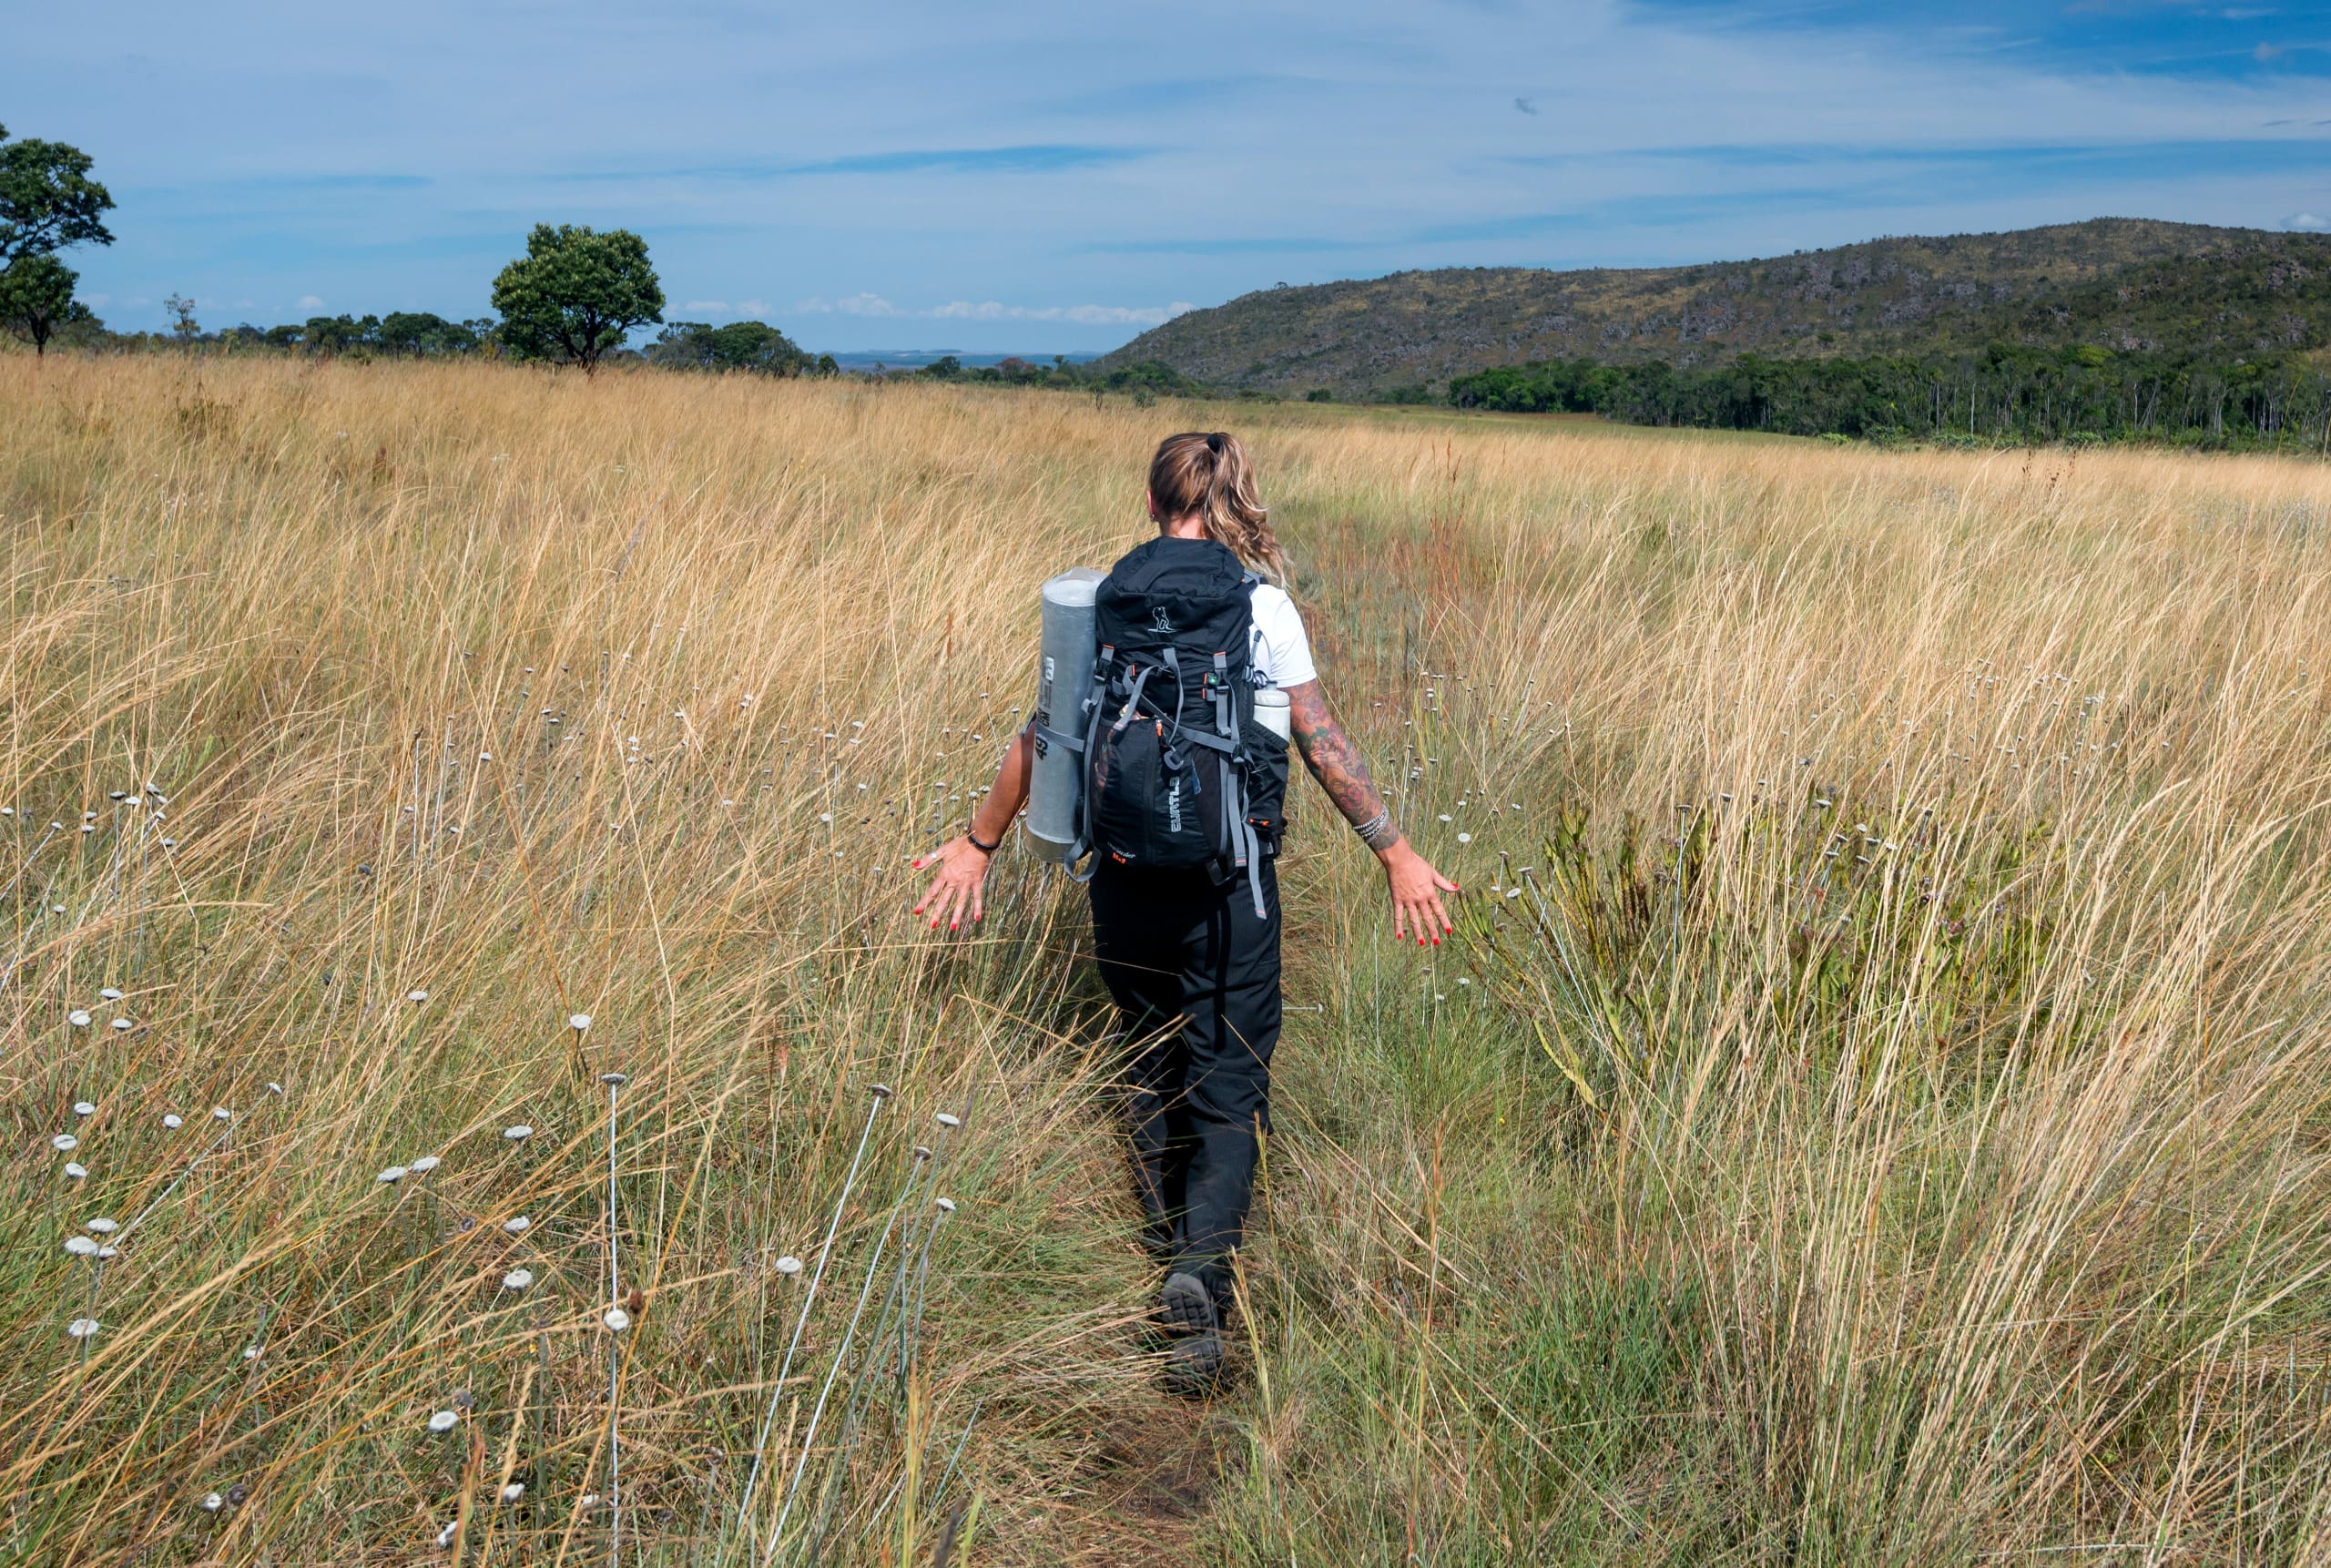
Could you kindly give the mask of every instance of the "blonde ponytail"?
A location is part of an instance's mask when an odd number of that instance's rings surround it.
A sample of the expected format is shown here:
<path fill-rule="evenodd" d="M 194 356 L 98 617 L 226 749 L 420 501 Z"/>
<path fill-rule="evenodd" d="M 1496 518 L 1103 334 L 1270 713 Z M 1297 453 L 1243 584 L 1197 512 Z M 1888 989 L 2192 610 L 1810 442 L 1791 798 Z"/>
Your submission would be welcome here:
<path fill-rule="evenodd" d="M 1288 575 L 1288 562 L 1268 520 L 1268 509 L 1260 501 L 1252 469 L 1241 443 L 1227 432 L 1176 433 L 1159 443 L 1149 470 L 1149 489 L 1154 504 L 1166 519 L 1198 514 L 1206 535 L 1230 549 L 1249 566 L 1283 584 Z"/>

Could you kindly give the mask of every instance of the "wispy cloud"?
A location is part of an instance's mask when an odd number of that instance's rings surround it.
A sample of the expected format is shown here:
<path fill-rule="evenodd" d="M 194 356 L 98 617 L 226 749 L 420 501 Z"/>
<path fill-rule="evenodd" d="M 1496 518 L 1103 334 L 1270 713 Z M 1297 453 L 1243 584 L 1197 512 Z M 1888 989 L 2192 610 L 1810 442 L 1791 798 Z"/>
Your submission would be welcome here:
<path fill-rule="evenodd" d="M 896 0 L 883 10 L 687 5 L 647 12 L 617 0 L 561 0 L 557 30 L 541 31 L 540 6 L 404 0 L 392 30 L 359 9 L 321 7 L 292 34 L 265 6 L 226 6 L 195 30 L 164 0 L 114 0 L 108 6 L 35 6 L 9 37 L 15 54 L 56 65 L 10 83 L 10 128 L 85 145 L 117 199 L 117 245 L 70 258 L 118 326 L 159 324 L 163 293 L 475 316 L 534 222 L 578 222 L 642 233 L 667 291 L 694 320 L 775 319 L 810 345 L 852 349 L 911 322 L 970 352 L 1104 349 L 1176 308 L 1292 282 L 1440 266 L 1647 265 L 1779 253 L 1885 234 L 1998 229 L 2114 213 L 2268 227 L 2331 213 L 2321 19 L 2294 0 L 1975 0 L 1919 8 L 1893 0 L 1471 0 L 1425 8 L 1378 0 L 1269 6 L 1182 0 L 1169 35 L 1146 13 L 1051 0 L 975 12 L 938 0 Z M 168 66 L 123 56 L 124 38 L 171 36 Z M 289 321 L 327 309 L 268 305 Z"/>
<path fill-rule="evenodd" d="M 1042 173 L 1119 164 L 1146 156 L 1146 149 L 1088 145 L 1040 144 L 979 148 L 903 150 L 857 155 L 791 166 L 786 172 L 800 175 L 944 173 Z"/>
<path fill-rule="evenodd" d="M 2310 212 L 2302 211 L 2290 216 L 2284 220 L 2283 227 L 2288 229 L 2313 232 L 2331 232 L 2331 219 Z"/>
<path fill-rule="evenodd" d="M 553 183 L 602 183 L 657 179 L 692 179 L 748 182 L 802 178 L 931 174 L 973 176 L 1039 175 L 1120 165 L 1151 156 L 1155 149 L 1136 147 L 1046 143 L 979 148 L 901 149 L 847 155 L 811 160 L 743 160 L 664 166 L 607 167 L 552 172 L 539 177 Z"/>
<path fill-rule="evenodd" d="M 820 315 L 838 314 L 857 317 L 887 318 L 906 314 L 887 299 L 872 292 L 861 292 L 832 300 L 814 296 L 797 304 L 793 310 L 796 314 Z"/>
<path fill-rule="evenodd" d="M 956 300 L 917 313 L 936 319 L 967 321 L 1065 321 L 1083 325 L 1124 325 L 1154 326 L 1197 308 L 1189 301 L 1176 301 L 1166 306 L 1131 307 L 1088 304 L 1035 307 L 1007 305 L 992 300 L 977 302 Z"/>

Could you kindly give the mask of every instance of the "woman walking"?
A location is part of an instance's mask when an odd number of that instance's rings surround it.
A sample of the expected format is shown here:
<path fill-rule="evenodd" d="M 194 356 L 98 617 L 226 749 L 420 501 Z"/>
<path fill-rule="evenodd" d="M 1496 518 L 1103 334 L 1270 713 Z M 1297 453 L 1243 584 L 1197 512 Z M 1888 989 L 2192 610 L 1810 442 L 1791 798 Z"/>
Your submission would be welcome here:
<path fill-rule="evenodd" d="M 1268 1066 L 1280 1028 L 1280 913 L 1274 860 L 1280 819 L 1267 779 L 1247 793 L 1257 759 L 1285 747 L 1251 727 L 1251 687 L 1285 691 L 1293 740 L 1310 772 L 1386 871 L 1397 939 L 1436 944 L 1452 927 L 1440 894 L 1458 891 L 1408 844 L 1326 701 L 1301 616 L 1282 586 L 1287 566 L 1240 443 L 1224 432 L 1169 436 L 1150 463 L 1146 502 L 1158 535 L 1119 562 L 1102 589 L 1103 661 L 1085 765 L 1094 867 L 1089 885 L 1097 961 L 1125 1026 L 1134 1166 L 1148 1246 L 1162 1269 L 1158 1319 L 1169 1337 L 1168 1388 L 1196 1397 L 1214 1388 L 1223 1359 L 1221 1320 L 1268 1114 Z M 963 833 L 916 864 L 938 869 L 915 912 L 951 928 L 983 916 L 982 887 L 990 860 L 1026 799 L 1035 722 L 1009 744 L 994 782 Z M 1198 864 L 1175 846 L 1183 837 L 1204 842 Z M 1216 645 L 1244 633 L 1245 658 Z"/>

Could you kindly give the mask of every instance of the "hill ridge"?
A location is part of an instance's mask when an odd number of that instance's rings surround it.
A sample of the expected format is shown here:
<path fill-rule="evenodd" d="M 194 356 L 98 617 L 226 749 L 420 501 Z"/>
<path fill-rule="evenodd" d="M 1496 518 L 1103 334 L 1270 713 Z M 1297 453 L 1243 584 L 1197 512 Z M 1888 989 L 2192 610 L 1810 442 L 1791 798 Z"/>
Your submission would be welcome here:
<path fill-rule="evenodd" d="M 1781 256 L 1635 269 L 1443 268 L 1255 291 L 1157 326 L 1096 361 L 1103 370 L 1150 361 L 1223 389 L 1367 396 L 1405 385 L 1444 386 L 1450 379 L 1491 366 L 1580 356 L 1619 364 L 1663 359 L 1680 367 L 1722 363 L 1746 352 L 1795 358 L 1916 351 L 2000 342 L 2091 342 L 2110 348 L 2238 354 L 2319 349 L 2331 340 L 2331 236 L 2122 218 L 1963 235 L 1885 237 Z"/>

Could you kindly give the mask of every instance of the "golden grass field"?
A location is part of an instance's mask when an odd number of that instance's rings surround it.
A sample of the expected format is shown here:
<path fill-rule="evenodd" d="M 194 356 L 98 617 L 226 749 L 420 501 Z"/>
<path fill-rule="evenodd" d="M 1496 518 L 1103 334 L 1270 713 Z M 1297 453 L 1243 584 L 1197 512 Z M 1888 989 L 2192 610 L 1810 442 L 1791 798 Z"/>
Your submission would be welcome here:
<path fill-rule="evenodd" d="M 962 388 L 420 365 L 0 357 L 0 517 L 7 550 L 0 834 L 9 947 L 0 1003 L 0 1556 L 21 1563 L 2312 1563 L 2331 1559 L 2331 469 L 2294 461 L 2118 452 L 1929 454 L 1300 405 L 1154 406 Z M 1372 863 L 1305 784 L 1287 860 L 1290 1012 L 1231 1392 L 1200 1410 L 1156 1394 L 1081 900 L 1024 843 L 999 858 L 985 922 L 950 940 L 913 922 L 911 858 L 954 828 L 1030 698 L 1037 582 L 1138 542 L 1142 468 L 1160 434 L 1227 424 L 1252 443 L 1334 697 L 1421 848 L 1467 887 L 1458 936 L 1430 953 L 1394 946 Z M 830 1260 L 789 1369 L 784 1356 L 831 1223 Z"/>

